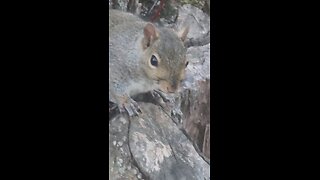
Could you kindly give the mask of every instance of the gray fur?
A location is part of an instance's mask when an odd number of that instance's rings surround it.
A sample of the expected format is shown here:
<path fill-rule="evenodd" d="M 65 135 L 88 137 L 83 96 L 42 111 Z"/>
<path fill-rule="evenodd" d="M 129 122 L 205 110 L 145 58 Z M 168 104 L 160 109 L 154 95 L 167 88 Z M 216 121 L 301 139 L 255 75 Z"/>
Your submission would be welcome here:
<path fill-rule="evenodd" d="M 113 10 L 110 10 L 109 15 L 109 94 L 110 100 L 119 104 L 117 96 L 126 96 L 130 97 L 139 93 L 147 92 L 154 89 L 158 89 L 157 80 L 151 78 L 147 76 L 143 66 L 149 66 L 143 60 L 143 52 L 141 47 L 142 38 L 144 37 L 143 30 L 147 23 L 135 16 L 131 14 Z M 168 73 L 167 77 L 165 79 L 174 86 L 178 84 L 178 75 L 185 66 L 185 62 L 180 60 L 186 55 L 186 50 L 184 47 L 182 42 L 174 31 L 162 28 L 157 28 L 160 38 L 155 41 L 148 50 L 155 48 L 161 59 L 161 63 Z"/>

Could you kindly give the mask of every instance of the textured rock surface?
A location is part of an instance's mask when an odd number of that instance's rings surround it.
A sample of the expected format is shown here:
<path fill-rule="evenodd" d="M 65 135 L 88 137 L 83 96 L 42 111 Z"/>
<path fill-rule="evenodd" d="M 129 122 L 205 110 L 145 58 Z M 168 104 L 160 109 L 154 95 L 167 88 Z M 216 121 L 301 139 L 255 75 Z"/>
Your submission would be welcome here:
<path fill-rule="evenodd" d="M 140 95 L 134 98 L 139 104 L 143 112 L 141 116 L 129 119 L 126 115 L 113 113 L 117 115 L 109 117 L 109 169 L 110 179 L 136 179 L 175 180 L 210 179 L 210 70 L 210 43 L 203 46 L 197 46 L 189 47 L 187 53 L 187 58 L 189 61 L 186 74 L 186 80 L 183 84 L 181 91 L 173 95 L 160 94 L 163 96 L 154 97 L 149 93 Z M 183 26 L 187 22 L 190 26 L 190 32 L 187 38 L 199 38 L 210 31 L 209 24 L 210 20 L 209 16 L 204 13 L 199 9 L 188 5 L 184 5 L 179 10 L 180 15 L 178 19 L 177 24 L 174 28 Z M 174 27 L 171 25 L 167 24 L 168 27 Z"/>
<path fill-rule="evenodd" d="M 116 9 L 124 11 L 128 10 L 127 9 L 127 5 L 129 1 L 130 0 L 109 0 L 109 8 Z"/>
<path fill-rule="evenodd" d="M 132 154 L 138 165 L 143 173 L 148 175 L 150 179 L 209 179 L 210 175 L 209 164 L 207 163 L 199 156 L 189 140 L 178 128 L 172 121 L 168 115 L 158 106 L 151 104 L 142 104 L 145 114 L 139 118 L 131 121 L 129 136 L 130 145 Z"/>
<path fill-rule="evenodd" d="M 185 90 L 180 93 L 179 100 L 175 102 L 179 104 L 184 118 L 182 124 L 183 122 L 183 128 L 194 142 L 198 145 L 199 150 L 208 158 L 210 158 L 210 67 L 210 44 L 205 46 L 197 47 L 192 47 L 188 49 L 187 56 L 190 61 L 190 65 L 187 69 L 187 75 L 193 77 L 188 79 L 185 83 Z"/>
<path fill-rule="evenodd" d="M 208 159 L 210 159 L 210 42 L 208 45 L 189 47 L 187 53 L 187 58 L 189 61 L 186 74 L 186 80 L 183 85 L 183 91 L 178 94 L 175 98 L 175 107 L 179 107 L 180 112 L 182 115 L 181 127 L 195 144 L 200 152 Z M 196 39 L 206 34 L 210 31 L 210 17 L 199 9 L 190 5 L 184 5 L 179 10 L 180 16 L 177 23 L 179 27 L 185 23 L 190 25 L 190 31 L 188 35 L 188 39 L 192 38 Z M 192 18 L 187 18 L 192 16 Z M 184 20 L 188 19 L 188 21 Z"/>
<path fill-rule="evenodd" d="M 139 105 L 144 113 L 141 116 L 130 119 L 125 116 L 117 116 L 109 122 L 109 127 L 110 131 L 109 138 L 109 153 L 110 158 L 109 165 L 110 179 L 138 179 L 177 180 L 210 179 L 210 166 L 196 151 L 192 143 L 176 125 L 171 119 L 169 115 L 159 106 L 149 103 L 140 102 Z"/>
<path fill-rule="evenodd" d="M 198 8 L 188 4 L 186 4 L 179 8 L 179 16 L 177 20 L 177 25 L 178 27 L 182 26 L 186 24 L 190 26 L 190 30 L 188 34 L 188 38 L 196 38 L 200 37 L 204 35 L 209 31 L 210 31 L 210 17 L 201 10 Z"/>

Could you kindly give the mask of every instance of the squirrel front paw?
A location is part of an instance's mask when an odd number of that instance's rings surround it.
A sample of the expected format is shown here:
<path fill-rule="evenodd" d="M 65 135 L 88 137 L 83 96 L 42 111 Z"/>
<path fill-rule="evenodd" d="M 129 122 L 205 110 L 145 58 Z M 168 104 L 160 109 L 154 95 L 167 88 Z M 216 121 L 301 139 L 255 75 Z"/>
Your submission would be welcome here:
<path fill-rule="evenodd" d="M 129 98 L 128 98 L 126 102 L 122 103 L 119 107 L 120 112 L 123 113 L 127 112 L 130 117 L 132 117 L 136 115 L 138 116 L 140 116 L 138 115 L 142 113 L 142 111 L 137 102 L 136 103 L 133 99 Z"/>
<path fill-rule="evenodd" d="M 170 102 L 170 99 L 167 97 L 166 96 L 164 93 L 158 90 L 154 90 L 151 92 L 153 97 L 159 100 L 161 99 L 164 103 Z"/>

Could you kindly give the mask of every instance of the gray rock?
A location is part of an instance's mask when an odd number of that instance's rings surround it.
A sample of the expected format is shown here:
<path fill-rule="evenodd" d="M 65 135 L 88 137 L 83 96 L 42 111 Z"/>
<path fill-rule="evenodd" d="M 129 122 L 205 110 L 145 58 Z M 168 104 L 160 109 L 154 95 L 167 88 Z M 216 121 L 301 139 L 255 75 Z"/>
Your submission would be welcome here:
<path fill-rule="evenodd" d="M 186 4 L 179 8 L 179 16 L 175 27 L 178 29 L 183 26 L 188 25 L 190 26 L 190 30 L 188 34 L 188 38 L 198 38 L 205 35 L 206 33 L 210 31 L 210 18 L 211 17 L 206 14 L 200 9 L 189 4 Z"/>
<path fill-rule="evenodd" d="M 123 11 L 127 11 L 127 5 L 129 1 L 130 0 L 109 0 L 109 8 L 116 9 Z"/>
<path fill-rule="evenodd" d="M 139 172 L 135 171 L 124 171 L 122 167 L 113 164 L 112 174 L 111 179 L 122 178 L 136 175 L 137 178 L 163 180 L 188 180 L 210 178 L 210 165 L 205 161 L 201 157 L 194 148 L 193 144 L 184 134 L 171 119 L 169 115 L 158 106 L 150 103 L 139 102 L 139 105 L 144 113 L 139 117 L 134 117 L 130 120 L 130 124 L 127 129 L 123 126 L 124 130 L 128 130 L 128 149 L 132 155 L 132 157 L 125 157 L 118 152 L 114 151 L 110 152 L 123 159 L 123 164 L 128 168 L 135 164 Z M 112 133 L 111 138 L 116 139 L 118 134 L 123 134 L 117 130 L 109 132 Z M 114 119 L 111 122 L 119 121 L 124 116 L 119 116 Z M 125 163 L 131 163 L 130 166 Z M 122 147 L 126 147 L 125 143 Z M 110 159 L 114 159 L 112 155 Z M 123 123 L 118 123 L 119 125 Z"/>
<path fill-rule="evenodd" d="M 189 64 L 186 70 L 186 79 L 182 85 L 182 91 L 175 96 L 175 102 L 174 106 L 180 110 L 182 115 L 179 127 L 184 130 L 186 134 L 194 143 L 198 152 L 209 162 L 210 156 L 210 41 L 208 44 L 201 46 L 197 46 L 189 47 L 187 53 L 187 59 L 189 60 Z M 184 5 L 179 10 L 180 16 L 177 23 L 178 28 L 189 23 L 190 29 L 188 36 L 188 39 L 196 40 L 210 33 L 210 17 L 199 9 L 190 5 Z"/>

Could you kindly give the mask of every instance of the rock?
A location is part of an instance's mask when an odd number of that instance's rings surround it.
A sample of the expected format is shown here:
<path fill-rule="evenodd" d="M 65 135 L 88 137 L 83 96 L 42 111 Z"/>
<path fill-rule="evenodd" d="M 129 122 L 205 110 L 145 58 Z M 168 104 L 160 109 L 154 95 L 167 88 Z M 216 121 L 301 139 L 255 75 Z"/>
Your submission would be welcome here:
<path fill-rule="evenodd" d="M 139 105 L 144 113 L 139 117 L 130 118 L 130 125 L 126 127 L 122 126 L 124 131 L 119 131 L 115 127 L 110 133 L 111 137 L 109 141 L 112 142 L 127 133 L 128 137 L 128 144 L 123 146 L 132 154 L 131 161 L 130 157 L 126 157 L 115 151 L 116 146 L 112 146 L 111 154 L 117 154 L 109 159 L 117 159 L 119 163 L 120 156 L 123 161 L 123 166 L 130 167 L 136 165 L 139 172 L 127 171 L 123 172 L 120 165 L 112 164 L 112 174 L 111 179 L 114 179 L 134 176 L 145 179 L 170 180 L 184 180 L 209 179 L 210 175 L 210 165 L 205 161 L 202 158 L 195 149 L 192 142 L 180 131 L 176 124 L 172 122 L 169 115 L 158 106 L 150 103 L 139 102 Z M 118 116 L 110 121 L 114 127 L 114 125 L 121 126 L 122 123 L 116 123 L 122 119 L 127 119 L 123 116 Z"/>
<path fill-rule="evenodd" d="M 123 11 L 127 11 L 127 7 L 129 0 L 109 0 L 109 8 L 113 9 L 117 9 Z"/>
<path fill-rule="evenodd" d="M 210 41 L 208 45 L 189 47 L 187 53 L 187 58 L 189 62 L 186 73 L 186 80 L 182 83 L 183 89 L 175 98 L 175 107 L 179 107 L 183 115 L 181 123 L 181 127 L 198 147 L 196 147 L 209 161 L 210 157 Z M 190 26 L 190 30 L 188 36 L 189 39 L 197 39 L 204 35 L 210 31 L 210 17 L 199 9 L 190 5 L 184 5 L 179 9 L 180 15 L 177 25 L 181 27 L 184 23 L 186 23 L 184 19 L 187 19 L 191 14 L 193 18 L 187 22 Z"/>
<path fill-rule="evenodd" d="M 128 117 L 123 117 L 125 116 L 118 115 L 109 121 L 109 179 L 113 180 L 128 179 L 138 179 L 136 176 L 138 169 L 133 163 L 132 165 L 132 159 L 129 144 L 127 140 L 128 139 L 129 125 Z M 123 145 L 119 147 L 119 143 Z"/>
<path fill-rule="evenodd" d="M 211 17 L 206 14 L 200 9 L 189 4 L 186 4 L 179 8 L 179 16 L 177 20 L 176 28 L 179 29 L 185 25 L 189 25 L 190 26 L 190 30 L 188 34 L 188 38 L 198 38 L 207 34 L 210 30 L 210 18 Z"/>

